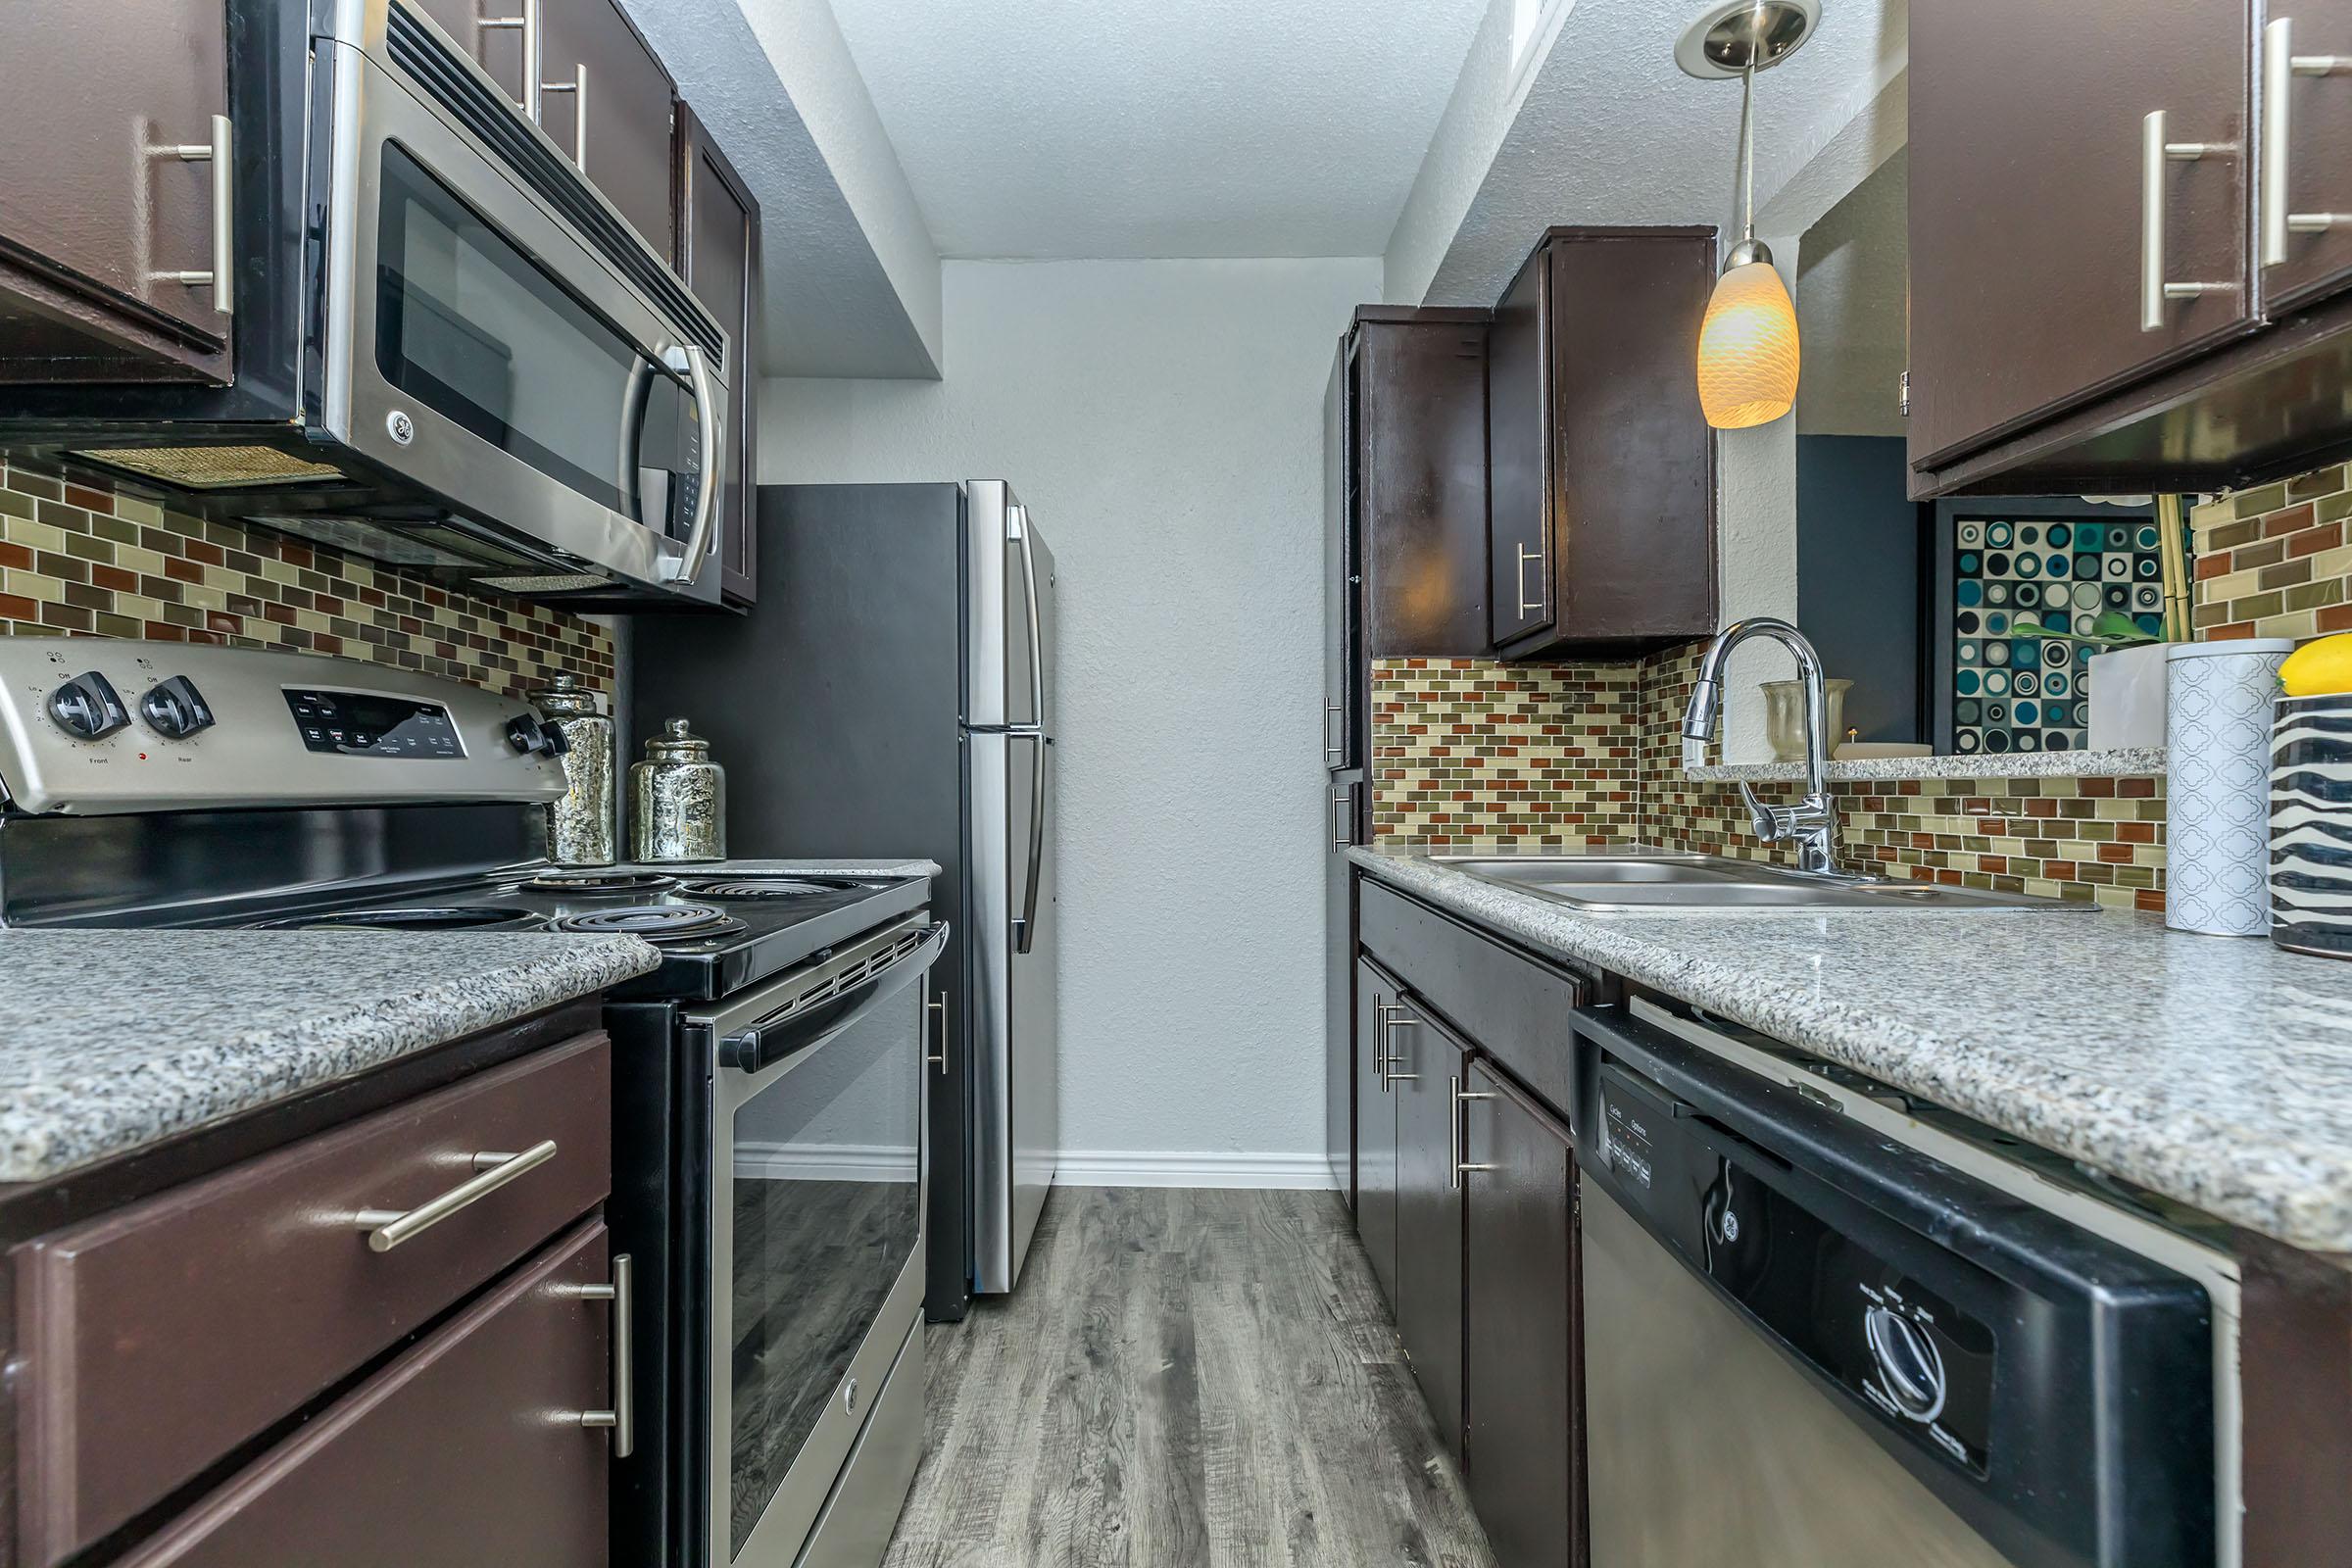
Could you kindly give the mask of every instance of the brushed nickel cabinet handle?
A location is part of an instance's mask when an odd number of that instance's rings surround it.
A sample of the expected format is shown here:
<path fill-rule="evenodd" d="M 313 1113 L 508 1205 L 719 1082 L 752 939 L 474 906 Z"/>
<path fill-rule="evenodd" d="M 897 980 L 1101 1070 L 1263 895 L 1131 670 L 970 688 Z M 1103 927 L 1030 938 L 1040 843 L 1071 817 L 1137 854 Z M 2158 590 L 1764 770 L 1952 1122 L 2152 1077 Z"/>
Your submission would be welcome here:
<path fill-rule="evenodd" d="M 1453 1190 L 1460 1191 L 1462 1174 L 1497 1169 L 1494 1163 L 1471 1163 L 1463 1161 L 1464 1144 L 1466 1137 L 1466 1102 L 1487 1101 L 1497 1098 L 1493 1093 L 1463 1090 L 1458 1075 L 1449 1078 L 1451 1101 L 1450 1126 L 1451 1183 Z"/>
<path fill-rule="evenodd" d="M 584 63 L 576 63 L 574 80 L 567 82 L 543 81 L 539 85 L 540 93 L 569 93 L 573 95 L 573 144 L 572 155 L 575 166 L 581 172 L 586 173 L 586 132 L 588 122 L 588 73 Z"/>
<path fill-rule="evenodd" d="M 1420 1021 L 1411 1015 L 1408 1009 L 1398 1004 L 1381 1007 L 1381 1036 L 1385 1052 L 1384 1084 L 1418 1080 L 1420 1074 L 1396 1072 L 1393 1070 L 1395 1063 L 1401 1058 L 1395 1054 L 1392 1042 L 1394 1030 L 1399 1027 L 1417 1027 Z"/>
<path fill-rule="evenodd" d="M 610 1284 L 582 1287 L 578 1293 L 581 1299 L 612 1301 L 611 1409 L 581 1411 L 576 1419 L 583 1429 L 612 1431 L 612 1436 L 611 1451 L 613 1458 L 628 1458 L 634 1450 L 633 1350 L 633 1258 L 624 1252 L 612 1258 L 612 1279 Z"/>
<path fill-rule="evenodd" d="M 368 1233 L 368 1245 L 372 1251 L 387 1252 L 554 1157 L 558 1145 L 548 1139 L 518 1153 L 495 1152 L 476 1153 L 472 1158 L 477 1174 L 409 1211 L 363 1209 L 353 1217 L 357 1226 Z"/>
<path fill-rule="evenodd" d="M 2164 328 L 2168 302 L 2237 291 L 2235 282 L 2178 282 L 2168 280 L 2166 256 L 2168 214 L 2167 181 L 2169 163 L 2236 156 L 2240 149 L 2234 143 L 2176 142 L 2169 140 L 2168 111 L 2156 110 L 2143 117 L 2141 158 L 2142 207 L 2141 262 L 2141 331 L 2150 332 Z"/>
<path fill-rule="evenodd" d="M 948 1037 L 949 1025 L 947 998 L 944 989 L 938 997 L 925 1002 L 925 1011 L 936 1014 L 938 1022 L 938 1051 L 934 1054 L 925 1054 L 924 1064 L 944 1074 L 948 1063 Z"/>
<path fill-rule="evenodd" d="M 2352 57 L 2333 55 L 2296 56 L 2292 50 L 2292 18 L 2278 18 L 2265 26 L 2261 86 L 2263 113 L 2261 187 L 2259 197 L 2261 220 L 2261 265 L 2272 268 L 2287 261 L 2292 233 L 2318 233 L 2352 224 L 2352 213 L 2292 213 L 2290 190 L 2293 77 L 2326 77 L 2352 73 Z"/>
<path fill-rule="evenodd" d="M 540 24 L 541 0 L 522 0 L 518 14 L 494 18 L 476 15 L 476 61 L 480 63 L 483 51 L 481 34 L 494 30 L 516 30 L 519 34 L 523 94 L 519 107 L 536 123 L 540 118 Z"/>
<path fill-rule="evenodd" d="M 234 177 L 232 126 L 226 115 L 210 116 L 210 142 L 171 145 L 153 149 L 159 156 L 211 164 L 212 231 L 210 269 L 167 271 L 154 274 L 160 280 L 212 289 L 216 312 L 226 317 L 234 313 Z"/>
<path fill-rule="evenodd" d="M 1349 805 L 1350 789 L 1347 786 L 1339 786 L 1332 790 L 1331 809 L 1332 845 L 1336 850 L 1349 847 L 1351 837 L 1350 826 L 1345 814 Z"/>
<path fill-rule="evenodd" d="M 1334 740 L 1332 720 L 1343 715 L 1345 710 L 1341 703 L 1326 699 L 1323 704 L 1323 727 L 1324 753 L 1328 764 L 1335 764 L 1345 760 L 1345 727 L 1343 722 L 1340 739 Z"/>
<path fill-rule="evenodd" d="M 1516 594 L 1518 601 L 1518 618 L 1524 620 L 1544 611 L 1547 603 L 1548 586 L 1539 577 L 1539 594 L 1534 604 L 1529 602 L 1525 593 L 1527 567 L 1532 561 L 1541 568 L 1546 556 L 1543 550 L 1532 552 L 1523 541 L 1517 545 L 1518 561 Z"/>

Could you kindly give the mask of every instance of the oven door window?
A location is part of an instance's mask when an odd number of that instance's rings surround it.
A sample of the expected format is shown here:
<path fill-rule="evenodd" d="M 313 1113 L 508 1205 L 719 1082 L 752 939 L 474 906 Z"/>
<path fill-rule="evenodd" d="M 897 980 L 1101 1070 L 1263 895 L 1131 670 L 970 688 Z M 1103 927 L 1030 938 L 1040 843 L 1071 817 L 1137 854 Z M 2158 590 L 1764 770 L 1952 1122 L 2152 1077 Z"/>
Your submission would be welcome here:
<path fill-rule="evenodd" d="M 695 400 L 679 372 L 649 360 L 632 340 L 587 307 L 426 172 L 397 142 L 382 151 L 375 352 L 379 370 L 390 384 L 483 440 L 604 507 L 674 536 L 681 535 L 697 470 Z"/>
<path fill-rule="evenodd" d="M 740 1551 L 839 1385 L 920 1239 L 921 988 L 914 986 L 818 1048 L 734 1112 L 730 1215 L 733 1268 L 729 1478 L 730 1555 Z"/>

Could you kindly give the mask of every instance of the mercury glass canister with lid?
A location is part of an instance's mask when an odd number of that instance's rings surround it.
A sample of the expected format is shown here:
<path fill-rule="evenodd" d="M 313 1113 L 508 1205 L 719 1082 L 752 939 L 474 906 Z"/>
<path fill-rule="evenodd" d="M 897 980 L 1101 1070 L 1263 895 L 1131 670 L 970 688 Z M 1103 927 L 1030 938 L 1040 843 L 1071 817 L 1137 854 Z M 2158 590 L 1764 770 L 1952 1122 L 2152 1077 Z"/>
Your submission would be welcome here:
<path fill-rule="evenodd" d="M 595 693 L 584 686 L 575 674 L 561 671 L 527 695 L 551 726 L 562 731 L 569 747 L 562 758 L 568 786 L 564 797 L 549 806 L 549 858 L 559 865 L 601 866 L 614 863 L 616 835 L 615 744 L 612 719 L 600 710 Z"/>
<path fill-rule="evenodd" d="M 645 758 L 630 769 L 631 819 L 630 838 L 632 859 L 641 862 L 716 860 L 725 858 L 725 781 L 723 768 L 711 760 L 708 741 L 692 734 L 687 719 L 674 717 L 664 721 L 662 734 L 647 742 Z"/>

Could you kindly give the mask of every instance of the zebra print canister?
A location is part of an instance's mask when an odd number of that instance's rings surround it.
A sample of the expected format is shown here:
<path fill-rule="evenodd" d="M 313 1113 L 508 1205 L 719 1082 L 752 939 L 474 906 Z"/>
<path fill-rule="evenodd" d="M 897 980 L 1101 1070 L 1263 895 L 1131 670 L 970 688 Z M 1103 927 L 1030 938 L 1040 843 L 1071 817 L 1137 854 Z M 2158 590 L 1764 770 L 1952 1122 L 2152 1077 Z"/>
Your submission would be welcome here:
<path fill-rule="evenodd" d="M 2283 950 L 2352 958 L 2352 694 L 2278 700 L 2273 732 L 2271 785 L 2271 898 L 2273 941 Z"/>

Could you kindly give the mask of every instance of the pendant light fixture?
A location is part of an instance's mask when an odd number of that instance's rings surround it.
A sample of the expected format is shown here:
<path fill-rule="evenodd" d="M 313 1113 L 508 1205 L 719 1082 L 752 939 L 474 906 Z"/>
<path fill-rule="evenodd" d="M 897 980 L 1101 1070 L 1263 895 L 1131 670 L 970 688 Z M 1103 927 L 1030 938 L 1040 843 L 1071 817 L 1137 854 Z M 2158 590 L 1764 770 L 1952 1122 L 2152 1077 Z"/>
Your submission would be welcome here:
<path fill-rule="evenodd" d="M 1790 413 L 1800 371 L 1799 330 L 1794 305 L 1774 265 L 1770 250 L 1755 237 L 1753 199 L 1753 91 L 1755 74 L 1785 60 L 1809 37 L 1819 18 L 1819 0 L 1727 0 L 1711 7 L 1686 29 L 1676 47 L 1677 63 L 1686 74 L 1703 79 L 1740 78 L 1743 93 L 1739 149 L 1743 237 L 1730 254 L 1708 303 L 1700 330 L 1696 369 L 1702 412 L 1712 427 L 1732 430 L 1764 424 Z"/>

